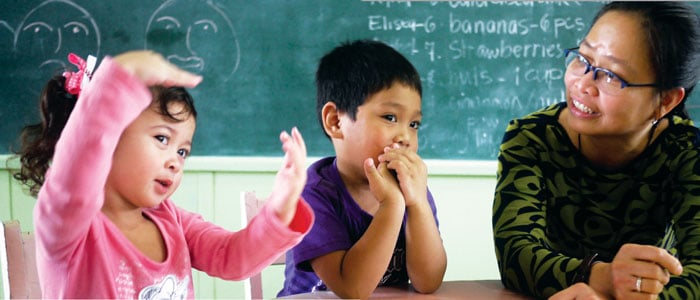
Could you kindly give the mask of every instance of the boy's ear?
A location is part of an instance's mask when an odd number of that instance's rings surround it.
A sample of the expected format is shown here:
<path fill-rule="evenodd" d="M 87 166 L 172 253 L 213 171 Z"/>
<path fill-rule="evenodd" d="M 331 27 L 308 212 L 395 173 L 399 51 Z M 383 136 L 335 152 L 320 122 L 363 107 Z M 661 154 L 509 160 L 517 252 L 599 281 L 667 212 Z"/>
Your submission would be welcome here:
<path fill-rule="evenodd" d="M 323 126 L 325 132 L 332 138 L 342 138 L 342 133 L 340 130 L 340 119 L 339 112 L 335 103 L 330 101 L 323 106 L 321 114 L 322 114 Z"/>

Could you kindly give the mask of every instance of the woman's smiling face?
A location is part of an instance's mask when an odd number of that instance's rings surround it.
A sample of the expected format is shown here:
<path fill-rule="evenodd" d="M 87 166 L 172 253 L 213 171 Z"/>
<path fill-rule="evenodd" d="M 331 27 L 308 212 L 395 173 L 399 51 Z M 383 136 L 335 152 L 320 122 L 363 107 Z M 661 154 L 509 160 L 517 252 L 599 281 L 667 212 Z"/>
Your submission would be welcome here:
<path fill-rule="evenodd" d="M 565 79 L 568 107 L 572 117 L 570 125 L 573 130 L 589 135 L 628 135 L 647 129 L 654 117 L 659 103 L 658 92 L 654 87 L 627 87 L 614 95 L 603 92 L 597 87 L 606 79 L 599 72 L 597 80 L 593 81 L 593 71 L 581 76 L 567 68 Z M 579 49 L 580 54 L 586 58 L 591 65 L 609 70 L 630 83 L 651 83 L 656 81 L 652 67 L 650 51 L 639 15 L 615 11 L 609 11 L 598 19 L 582 42 Z"/>

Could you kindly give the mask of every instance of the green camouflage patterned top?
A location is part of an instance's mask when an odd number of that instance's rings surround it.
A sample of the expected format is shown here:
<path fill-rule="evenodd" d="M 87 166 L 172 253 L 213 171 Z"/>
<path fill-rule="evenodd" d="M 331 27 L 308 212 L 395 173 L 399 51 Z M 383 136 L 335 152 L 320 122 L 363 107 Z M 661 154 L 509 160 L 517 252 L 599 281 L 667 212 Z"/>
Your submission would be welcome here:
<path fill-rule="evenodd" d="M 654 245 L 668 249 L 679 258 L 684 268 L 683 275 L 672 277 L 659 299 L 700 299 L 700 155 L 700 133 L 691 120 L 673 116 L 668 128 L 638 157 L 628 165 L 616 170 L 601 169 L 591 164 L 578 152 L 557 120 L 566 103 L 562 102 L 511 122 L 505 132 L 498 159 L 498 172 L 493 209 L 493 230 L 497 259 L 503 284 L 510 289 L 541 298 L 545 298 L 573 284 L 575 274 L 584 257 L 595 252 L 600 253 L 597 259 L 610 262 L 622 244 L 631 243 Z"/>

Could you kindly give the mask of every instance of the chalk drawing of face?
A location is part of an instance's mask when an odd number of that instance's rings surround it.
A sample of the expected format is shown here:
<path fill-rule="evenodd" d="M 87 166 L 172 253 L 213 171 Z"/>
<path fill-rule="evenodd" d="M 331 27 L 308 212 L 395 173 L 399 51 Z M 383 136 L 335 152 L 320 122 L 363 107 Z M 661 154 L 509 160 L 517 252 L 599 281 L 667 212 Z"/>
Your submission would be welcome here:
<path fill-rule="evenodd" d="M 8 56 L 12 51 L 12 45 L 14 42 L 15 33 L 11 26 L 4 21 L 0 19 L 0 53 L 4 56 Z"/>
<path fill-rule="evenodd" d="M 149 20 L 146 30 L 146 43 L 145 48 L 162 54 L 172 63 L 188 71 L 205 76 L 208 81 L 220 79 L 226 82 L 236 70 L 240 60 L 239 45 L 235 31 L 229 18 L 219 6 L 210 0 L 202 1 L 168 0 L 161 5 L 153 14 Z"/>
<path fill-rule="evenodd" d="M 4 57 L 8 57 L 13 50 L 14 36 L 14 31 L 10 25 L 6 21 L 0 20 L 0 54 Z"/>
<path fill-rule="evenodd" d="M 16 29 L 14 45 L 15 51 L 18 55 L 39 62 L 39 68 L 50 72 L 66 68 L 68 54 L 73 52 L 84 58 L 89 54 L 99 57 L 100 43 L 101 42 L 99 29 L 91 15 L 83 8 L 68 0 L 49 0 L 40 4 L 29 12 Z"/>

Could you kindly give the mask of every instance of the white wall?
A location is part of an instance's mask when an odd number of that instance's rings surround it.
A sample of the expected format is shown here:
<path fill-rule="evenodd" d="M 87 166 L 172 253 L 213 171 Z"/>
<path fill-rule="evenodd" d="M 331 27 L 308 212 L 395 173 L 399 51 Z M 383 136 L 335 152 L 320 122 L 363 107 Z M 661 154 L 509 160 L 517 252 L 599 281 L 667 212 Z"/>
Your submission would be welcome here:
<path fill-rule="evenodd" d="M 442 237 L 448 258 L 448 267 L 444 280 L 498 279 L 498 274 L 491 231 L 491 208 L 495 183 L 496 161 L 461 161 L 427 160 L 429 175 L 429 187 L 435 198 Z M 205 218 L 231 230 L 241 229 L 239 198 L 241 191 L 255 190 L 261 198 L 269 195 L 275 173 L 281 162 L 281 158 L 259 157 L 190 157 L 186 163 L 185 176 L 181 186 L 172 199 L 183 208 L 199 213 Z M 0 156 L 0 220 L 19 219 L 25 231 L 31 230 L 34 199 L 26 195 L 16 181 L 12 180 L 9 169 L 18 167 L 16 161 L 10 161 L 9 167 L 4 163 L 8 156 Z M 243 286 L 241 282 L 229 282 L 211 278 L 204 274 L 195 272 L 196 298 L 243 298 Z M 281 287 L 283 279 L 283 266 L 271 266 L 263 272 L 263 282 L 265 287 L 265 297 L 272 298 Z M 309 164 L 318 158 L 308 158 Z"/>

